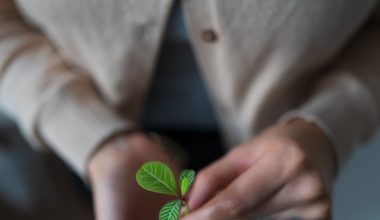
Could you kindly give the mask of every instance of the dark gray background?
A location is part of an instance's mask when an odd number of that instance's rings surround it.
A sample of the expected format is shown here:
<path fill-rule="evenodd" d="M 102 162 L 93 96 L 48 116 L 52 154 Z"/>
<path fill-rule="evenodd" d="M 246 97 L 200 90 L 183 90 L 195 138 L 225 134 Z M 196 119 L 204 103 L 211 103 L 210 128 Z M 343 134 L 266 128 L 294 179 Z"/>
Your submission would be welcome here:
<path fill-rule="evenodd" d="M 376 220 L 380 219 L 380 134 L 369 143 L 359 148 L 354 154 L 352 159 L 343 170 L 337 181 L 334 198 L 334 219 L 339 220 Z"/>

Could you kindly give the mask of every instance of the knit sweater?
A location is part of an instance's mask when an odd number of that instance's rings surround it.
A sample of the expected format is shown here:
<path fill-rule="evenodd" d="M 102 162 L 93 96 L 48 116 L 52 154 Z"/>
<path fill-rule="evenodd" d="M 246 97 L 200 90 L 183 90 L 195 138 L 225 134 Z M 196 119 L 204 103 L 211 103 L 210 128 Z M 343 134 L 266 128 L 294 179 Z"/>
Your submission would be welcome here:
<path fill-rule="evenodd" d="M 302 117 L 319 125 L 331 139 L 340 164 L 344 163 L 356 145 L 368 139 L 378 127 L 380 102 L 380 43 L 380 27 L 376 0 L 323 0 L 315 1 L 293 0 L 288 1 L 268 0 L 183 0 L 182 5 L 186 15 L 186 22 L 195 54 L 218 116 L 227 143 L 230 147 L 251 138 L 263 129 L 283 119 Z M 0 0 L 0 104 L 16 121 L 27 138 L 36 148 L 47 147 L 57 153 L 79 173 L 85 174 L 86 164 L 94 151 L 105 139 L 118 132 L 136 129 L 139 125 L 139 116 L 152 76 L 173 0 L 70 0 L 60 1 L 32 0 Z"/>

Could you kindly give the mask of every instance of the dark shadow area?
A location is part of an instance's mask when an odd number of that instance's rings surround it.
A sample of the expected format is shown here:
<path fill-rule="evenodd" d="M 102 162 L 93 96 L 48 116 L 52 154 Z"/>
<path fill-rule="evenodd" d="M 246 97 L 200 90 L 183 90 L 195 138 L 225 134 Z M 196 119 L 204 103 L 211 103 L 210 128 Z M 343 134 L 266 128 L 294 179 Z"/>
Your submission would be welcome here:
<path fill-rule="evenodd" d="M 172 139 L 179 144 L 184 148 L 189 158 L 189 162 L 188 167 L 193 169 L 198 170 L 206 166 L 219 158 L 224 154 L 225 150 L 223 142 L 221 136 L 219 132 L 213 130 L 209 131 L 200 131 L 178 130 L 161 130 L 159 133 L 168 137 Z"/>

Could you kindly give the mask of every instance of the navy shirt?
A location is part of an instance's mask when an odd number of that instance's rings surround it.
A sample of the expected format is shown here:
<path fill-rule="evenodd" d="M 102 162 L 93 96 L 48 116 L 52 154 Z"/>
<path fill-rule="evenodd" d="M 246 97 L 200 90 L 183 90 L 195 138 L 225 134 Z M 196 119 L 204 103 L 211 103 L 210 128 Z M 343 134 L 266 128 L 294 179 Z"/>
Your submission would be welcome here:
<path fill-rule="evenodd" d="M 159 55 L 157 64 L 142 116 L 142 123 L 144 127 L 156 129 L 169 129 L 204 130 L 217 129 L 217 124 L 215 114 L 211 104 L 210 99 L 203 80 L 201 77 L 190 43 L 180 2 L 177 0 L 173 7 L 161 51 Z"/>

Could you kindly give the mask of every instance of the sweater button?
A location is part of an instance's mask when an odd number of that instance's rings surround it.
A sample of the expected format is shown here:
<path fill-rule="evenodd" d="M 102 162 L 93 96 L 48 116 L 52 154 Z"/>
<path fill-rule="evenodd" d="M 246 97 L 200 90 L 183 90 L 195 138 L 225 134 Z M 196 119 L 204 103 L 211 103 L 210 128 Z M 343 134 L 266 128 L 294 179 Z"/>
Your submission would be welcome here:
<path fill-rule="evenodd" d="M 210 43 L 216 42 L 218 38 L 217 33 L 216 35 L 215 31 L 211 30 L 206 30 L 202 32 L 202 38 L 205 42 Z"/>

